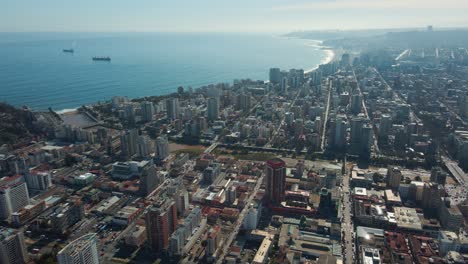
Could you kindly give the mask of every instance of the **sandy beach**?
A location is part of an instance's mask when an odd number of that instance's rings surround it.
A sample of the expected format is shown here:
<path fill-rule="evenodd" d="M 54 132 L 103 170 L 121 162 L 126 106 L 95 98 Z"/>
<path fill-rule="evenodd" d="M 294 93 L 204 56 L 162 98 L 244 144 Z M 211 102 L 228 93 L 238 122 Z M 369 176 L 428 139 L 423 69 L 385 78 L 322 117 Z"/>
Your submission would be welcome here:
<path fill-rule="evenodd" d="M 314 40 L 315 43 L 311 44 L 310 46 L 316 47 L 325 51 L 326 53 L 326 57 L 321 61 L 320 65 L 325 64 L 327 64 L 331 62 L 335 59 L 336 55 L 336 53 L 332 48 L 328 47 L 322 46 L 323 41 Z M 317 69 L 318 69 L 319 65 L 307 70 L 305 70 L 305 73 L 309 73 Z"/>

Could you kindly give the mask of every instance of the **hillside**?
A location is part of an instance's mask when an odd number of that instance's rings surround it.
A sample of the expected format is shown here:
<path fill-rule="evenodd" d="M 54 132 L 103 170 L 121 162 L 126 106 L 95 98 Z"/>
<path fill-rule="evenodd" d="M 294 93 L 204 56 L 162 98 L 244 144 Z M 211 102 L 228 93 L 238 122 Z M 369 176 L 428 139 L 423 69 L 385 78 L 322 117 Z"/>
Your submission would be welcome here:
<path fill-rule="evenodd" d="M 4 103 L 0 103 L 0 145 L 7 144 L 13 144 L 22 141 L 31 137 L 37 132 L 35 128 L 34 123 L 35 118 L 32 112 L 28 110 L 20 109 L 14 107 L 8 104 Z"/>

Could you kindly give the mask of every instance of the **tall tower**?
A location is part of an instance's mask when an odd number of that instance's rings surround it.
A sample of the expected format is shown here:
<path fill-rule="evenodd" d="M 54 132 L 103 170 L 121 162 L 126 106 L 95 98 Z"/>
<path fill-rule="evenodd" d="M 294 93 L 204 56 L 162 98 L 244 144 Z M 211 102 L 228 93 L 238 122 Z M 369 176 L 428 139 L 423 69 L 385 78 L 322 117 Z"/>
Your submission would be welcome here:
<path fill-rule="evenodd" d="M 363 130 L 364 122 L 365 120 L 363 116 L 359 115 L 360 116 L 355 117 L 351 120 L 350 143 L 350 152 L 353 154 L 357 155 L 361 153 L 362 146 L 363 140 Z"/>
<path fill-rule="evenodd" d="M 23 233 L 9 228 L 5 228 L 1 227 L 0 230 L 0 263 L 19 264 L 27 263 L 29 260 L 26 250 L 26 246 L 25 246 Z"/>
<path fill-rule="evenodd" d="M 146 166 L 145 166 L 142 172 L 140 179 L 139 191 L 142 196 L 146 196 L 150 194 L 161 182 L 161 175 L 156 169 L 155 167 L 152 163 Z"/>
<path fill-rule="evenodd" d="M 335 126 L 335 130 L 334 141 L 336 148 L 342 149 L 346 147 L 346 133 L 347 127 L 346 116 L 342 115 L 338 115 L 336 118 Z"/>
<path fill-rule="evenodd" d="M 125 106 L 125 116 L 126 118 L 130 124 L 134 124 L 135 122 L 135 110 L 133 104 L 130 103 Z"/>
<path fill-rule="evenodd" d="M 220 243 L 219 242 L 220 240 L 218 234 L 219 234 L 221 229 L 219 225 L 218 227 L 217 225 L 210 229 L 206 240 L 207 244 L 206 249 L 206 255 L 209 257 L 213 256 Z"/>
<path fill-rule="evenodd" d="M 267 167 L 266 170 L 267 175 L 267 180 L 266 193 L 269 204 L 278 204 L 284 201 L 285 196 L 286 174 L 286 165 L 284 161 L 278 158 L 270 160 L 266 162 Z"/>
<path fill-rule="evenodd" d="M 17 211 L 25 206 L 29 204 L 29 195 L 26 182 L 24 181 L 24 177 L 20 175 L 15 176 L 3 178 L 0 182 L 0 219 L 8 220 L 11 216 L 12 213 Z"/>
<path fill-rule="evenodd" d="M 281 82 L 281 70 L 278 68 L 270 68 L 269 75 L 269 81 L 274 84 L 277 84 Z"/>
<path fill-rule="evenodd" d="M 92 234 L 87 234 L 75 240 L 69 244 L 64 248 L 57 254 L 57 259 L 59 264 L 98 264 L 99 260 L 97 248 L 96 233 L 90 233 Z"/>
<path fill-rule="evenodd" d="M 132 129 L 126 131 L 122 133 L 120 138 L 122 155 L 129 158 L 136 154 L 137 152 L 138 129 Z"/>
<path fill-rule="evenodd" d="M 161 136 L 156 139 L 156 148 L 157 156 L 159 160 L 163 160 L 169 156 L 169 145 L 168 140 L 166 136 Z"/>
<path fill-rule="evenodd" d="M 386 139 L 390 133 L 392 127 L 392 123 L 393 121 L 390 115 L 388 114 L 383 114 L 381 118 L 379 129 L 379 137 L 383 139 Z"/>
<path fill-rule="evenodd" d="M 280 91 L 285 94 L 287 93 L 288 87 L 288 78 L 286 77 L 282 77 L 280 85 Z"/>
<path fill-rule="evenodd" d="M 178 119 L 179 115 L 179 102 L 178 98 L 170 98 L 166 100 L 166 106 L 167 116 L 168 118 L 173 120 Z"/>
<path fill-rule="evenodd" d="M 355 115 L 359 114 L 361 112 L 362 104 L 362 98 L 358 91 L 356 92 L 352 95 L 351 100 L 351 112 Z"/>
<path fill-rule="evenodd" d="M 237 109 L 241 110 L 245 112 L 249 110 L 250 110 L 251 106 L 251 98 L 248 94 L 244 93 L 242 93 L 237 96 Z"/>
<path fill-rule="evenodd" d="M 177 209 L 175 203 L 172 199 L 168 199 L 159 201 L 151 207 L 146 215 L 146 219 L 147 233 L 149 245 L 151 249 L 155 252 L 160 252 L 168 249 L 169 245 L 169 239 L 177 227 Z"/>
<path fill-rule="evenodd" d="M 153 150 L 153 147 L 151 143 L 152 143 L 147 136 L 139 136 L 137 140 L 137 152 L 138 156 L 144 158 L 148 158 L 150 154 Z"/>
<path fill-rule="evenodd" d="M 395 190 L 399 188 L 401 180 L 402 180 L 402 174 L 399 168 L 397 167 L 388 166 L 387 177 L 387 187 Z"/>
<path fill-rule="evenodd" d="M 208 99 L 207 106 L 207 119 L 211 121 L 218 119 L 219 115 L 219 106 L 218 99 L 213 97 L 212 97 Z"/>
<path fill-rule="evenodd" d="M 155 112 L 154 109 L 153 103 L 148 101 L 145 101 L 141 103 L 141 113 L 143 121 L 148 122 L 153 120 L 154 112 Z"/>
<path fill-rule="evenodd" d="M 371 149 L 373 141 L 373 130 L 371 125 L 369 124 L 365 124 L 362 129 L 361 149 L 360 154 L 359 152 L 360 157 L 369 158 L 370 152 L 371 154 Z"/>

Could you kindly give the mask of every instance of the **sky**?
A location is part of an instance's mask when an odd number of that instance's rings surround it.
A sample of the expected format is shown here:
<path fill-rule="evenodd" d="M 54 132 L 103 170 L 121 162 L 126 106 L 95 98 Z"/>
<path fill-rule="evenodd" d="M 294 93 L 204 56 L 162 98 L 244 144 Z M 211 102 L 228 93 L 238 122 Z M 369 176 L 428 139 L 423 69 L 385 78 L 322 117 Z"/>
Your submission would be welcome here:
<path fill-rule="evenodd" d="M 423 27 L 430 25 L 436 27 L 468 27 L 468 0 L 164 0 L 6 0 L 0 0 L 0 32 L 18 32 L 51 31 L 66 32 L 79 31 L 92 32 L 115 31 L 127 32 L 131 31 L 144 32 L 273 32 L 282 33 L 301 30 L 338 30 L 357 29 Z"/>

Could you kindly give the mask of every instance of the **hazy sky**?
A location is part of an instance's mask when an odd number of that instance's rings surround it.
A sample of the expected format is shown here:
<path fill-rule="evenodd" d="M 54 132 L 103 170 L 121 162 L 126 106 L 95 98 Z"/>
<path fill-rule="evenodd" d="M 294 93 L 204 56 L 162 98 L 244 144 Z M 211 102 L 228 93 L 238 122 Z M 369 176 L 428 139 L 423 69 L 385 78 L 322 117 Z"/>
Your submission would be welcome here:
<path fill-rule="evenodd" d="M 296 30 L 321 29 L 351 29 L 374 28 L 421 27 L 431 24 L 437 27 L 468 27 L 468 0 L 298 0 L 130 0 L 0 0 L 0 31 L 201 31 L 244 32 L 251 31 L 284 32 Z"/>

